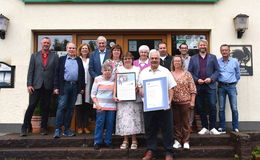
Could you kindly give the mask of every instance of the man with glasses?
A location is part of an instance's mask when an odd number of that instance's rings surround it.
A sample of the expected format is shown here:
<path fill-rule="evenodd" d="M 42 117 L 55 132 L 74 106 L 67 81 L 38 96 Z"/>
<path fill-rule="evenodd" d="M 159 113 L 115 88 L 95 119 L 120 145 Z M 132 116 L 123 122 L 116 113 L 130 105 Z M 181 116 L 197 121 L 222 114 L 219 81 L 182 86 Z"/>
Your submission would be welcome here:
<path fill-rule="evenodd" d="M 70 129 L 70 126 L 74 108 L 78 93 L 83 94 L 85 89 L 85 73 L 83 65 L 81 58 L 76 56 L 76 45 L 73 43 L 68 43 L 66 47 L 67 53 L 67 55 L 59 58 L 59 61 L 55 71 L 54 88 L 54 94 L 58 94 L 59 95 L 58 100 L 58 104 L 56 114 L 56 127 L 55 132 L 53 136 L 55 138 L 60 138 L 62 134 L 62 130 L 61 129 L 64 121 L 64 129 L 65 129 L 63 135 L 66 136 L 75 136 L 75 132 L 74 134 Z M 66 111 L 64 120 L 63 119 L 65 109 Z"/>
<path fill-rule="evenodd" d="M 165 77 L 167 80 L 167 87 L 168 92 L 163 95 L 168 95 L 169 99 L 169 103 L 165 107 L 170 109 L 165 110 L 161 110 L 144 112 L 144 116 L 145 130 L 147 145 L 147 151 L 145 157 L 143 157 L 143 160 L 152 160 L 155 155 L 155 153 L 157 149 L 157 135 L 159 130 L 161 129 L 161 132 L 163 137 L 163 141 L 165 153 L 165 159 L 168 160 L 173 160 L 172 154 L 173 154 L 172 148 L 173 138 L 172 140 L 173 130 L 173 121 L 172 110 L 170 106 L 173 96 L 173 90 L 172 88 L 177 85 L 174 79 L 169 70 L 164 67 L 160 66 L 160 53 L 156 50 L 154 49 L 150 51 L 149 55 L 149 59 L 152 65 L 146 68 L 140 73 L 139 80 L 139 91 L 142 98 L 144 95 L 143 84 L 144 86 L 143 81 L 146 80 Z"/>

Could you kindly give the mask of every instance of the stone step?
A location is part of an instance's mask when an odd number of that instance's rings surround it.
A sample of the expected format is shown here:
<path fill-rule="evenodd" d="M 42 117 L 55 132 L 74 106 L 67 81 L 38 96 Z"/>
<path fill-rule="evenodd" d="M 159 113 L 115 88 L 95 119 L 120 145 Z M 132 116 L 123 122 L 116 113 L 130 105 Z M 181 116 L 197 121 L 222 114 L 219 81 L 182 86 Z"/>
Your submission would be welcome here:
<path fill-rule="evenodd" d="M 59 160 L 66 159 L 74 160 L 89 159 L 116 159 L 120 158 L 121 159 L 140 159 L 145 155 L 146 148 L 141 147 L 136 150 L 122 150 L 118 148 L 112 149 L 102 148 L 99 150 L 95 150 L 91 147 L 51 147 L 47 148 L 0 148 L 0 159 L 41 159 L 61 159 Z M 233 147 L 227 146 L 208 146 L 204 147 L 200 146 L 193 146 L 189 151 L 180 149 L 175 151 L 175 158 L 186 158 L 190 159 L 189 157 L 200 159 L 206 157 L 207 159 L 214 158 L 232 158 L 234 153 Z M 163 158 L 163 149 L 158 147 L 159 158 Z"/>
<path fill-rule="evenodd" d="M 34 134 L 26 137 L 20 137 L 19 134 L 13 134 L 11 135 L 1 136 L 0 139 L 0 148 L 5 148 L 6 146 L 13 147 L 22 148 L 27 147 L 25 148 L 40 147 L 57 147 L 61 146 L 72 147 L 80 147 L 85 146 L 89 147 L 93 146 L 93 135 L 83 135 L 72 137 L 62 137 L 58 139 L 53 139 L 52 135 L 42 136 L 38 134 Z M 217 135 L 205 135 L 191 134 L 190 143 L 191 146 L 205 146 L 209 145 L 214 146 L 227 145 L 231 145 L 230 142 L 230 136 L 229 134 Z M 113 136 L 113 145 L 116 146 L 120 146 L 123 140 L 123 138 L 119 136 Z M 145 146 L 145 139 L 144 135 L 139 135 L 138 138 L 138 142 L 139 146 Z M 158 145 L 162 147 L 162 141 L 158 141 Z"/>

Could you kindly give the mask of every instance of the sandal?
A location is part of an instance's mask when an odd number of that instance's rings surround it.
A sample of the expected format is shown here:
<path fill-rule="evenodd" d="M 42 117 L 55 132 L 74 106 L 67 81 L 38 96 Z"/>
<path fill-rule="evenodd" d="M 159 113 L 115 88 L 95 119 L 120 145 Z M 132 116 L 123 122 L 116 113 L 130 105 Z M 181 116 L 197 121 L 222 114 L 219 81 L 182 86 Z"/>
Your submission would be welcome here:
<path fill-rule="evenodd" d="M 132 141 L 131 148 L 129 148 L 134 150 L 138 148 L 137 141 Z"/>
<path fill-rule="evenodd" d="M 123 141 L 123 142 L 120 147 L 120 149 L 128 149 L 128 141 Z"/>

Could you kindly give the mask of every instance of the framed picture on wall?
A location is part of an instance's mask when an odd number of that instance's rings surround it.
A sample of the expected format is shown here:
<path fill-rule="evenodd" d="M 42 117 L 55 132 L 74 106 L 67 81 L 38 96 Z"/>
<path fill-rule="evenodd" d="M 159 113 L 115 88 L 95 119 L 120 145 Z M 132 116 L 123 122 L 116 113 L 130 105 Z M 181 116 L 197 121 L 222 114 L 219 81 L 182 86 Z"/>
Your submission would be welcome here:
<path fill-rule="evenodd" d="M 252 51 L 252 45 L 229 45 L 230 47 L 230 52 L 232 57 L 237 59 L 240 65 L 240 68 L 241 76 L 252 76 L 253 74 L 253 68 Z"/>
<path fill-rule="evenodd" d="M 15 66 L 8 65 L 7 63 L 1 62 L 0 63 L 0 88 L 14 88 L 14 78 Z"/>

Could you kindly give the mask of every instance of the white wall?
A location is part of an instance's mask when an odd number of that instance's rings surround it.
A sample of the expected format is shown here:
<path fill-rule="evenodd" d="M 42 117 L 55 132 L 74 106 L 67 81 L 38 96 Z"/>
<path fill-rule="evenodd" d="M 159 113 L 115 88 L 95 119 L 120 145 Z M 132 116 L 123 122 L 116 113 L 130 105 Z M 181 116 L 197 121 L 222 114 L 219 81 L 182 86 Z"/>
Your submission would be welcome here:
<path fill-rule="evenodd" d="M 30 55 L 33 49 L 33 37 L 32 30 L 77 30 L 81 29 L 85 30 L 94 29 L 172 29 L 181 30 L 185 29 L 192 30 L 211 30 L 210 40 L 211 44 L 211 52 L 220 57 L 219 46 L 223 43 L 244 45 L 249 44 L 253 46 L 253 64 L 254 75 L 246 77 L 244 75 L 238 85 L 238 104 L 240 121 L 260 121 L 258 102 L 260 95 L 257 91 L 260 87 L 260 68 L 259 63 L 260 55 L 256 52 L 260 50 L 259 27 L 260 29 L 260 15 L 258 10 L 260 7 L 260 0 L 254 0 L 247 1 L 243 0 L 221 0 L 216 3 L 204 3 L 182 4 L 178 3 L 156 4 L 141 3 L 134 4 L 130 3 L 124 4 L 111 4 L 107 3 L 93 4 L 89 3 L 77 4 L 25 4 L 20 0 L 0 0 L 0 12 L 10 19 L 8 31 L 5 40 L 0 40 L 0 61 L 4 61 L 16 66 L 15 89 L 0 89 L 0 123 L 22 123 L 25 110 L 28 104 L 28 95 L 26 89 L 26 77 Z M 232 20 L 238 13 L 243 13 L 249 15 L 249 28 L 245 33 L 242 39 L 237 39 Z M 227 119 L 231 120 L 229 109 Z"/>

